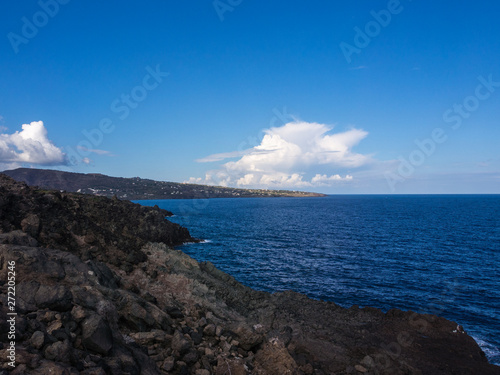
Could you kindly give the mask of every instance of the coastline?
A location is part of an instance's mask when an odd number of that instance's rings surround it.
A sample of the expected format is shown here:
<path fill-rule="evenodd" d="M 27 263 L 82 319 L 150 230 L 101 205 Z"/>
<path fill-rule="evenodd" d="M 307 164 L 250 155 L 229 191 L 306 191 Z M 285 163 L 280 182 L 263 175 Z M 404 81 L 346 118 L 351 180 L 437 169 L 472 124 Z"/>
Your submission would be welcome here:
<path fill-rule="evenodd" d="M 342 374 L 377 373 L 444 374 L 453 371 L 458 374 L 499 374 L 500 367 L 488 364 L 479 347 L 471 337 L 458 329 L 456 323 L 431 315 L 393 309 L 386 313 L 374 308 L 343 308 L 331 302 L 315 301 L 292 291 L 270 294 L 249 289 L 208 262 L 200 263 L 170 246 L 192 239 L 188 231 L 165 220 L 165 211 L 136 205 L 130 202 L 68 193 L 40 191 L 0 175 L 0 205 L 2 277 L 2 294 L 5 298 L 7 260 L 16 262 L 17 284 L 16 368 L 12 373 L 63 373 L 69 371 L 82 373 L 205 374 L 221 374 L 228 369 L 234 374 Z M 7 348 L 3 348 L 1 361 L 5 361 Z M 3 370 L 8 368 L 8 362 L 1 362 Z M 127 224 L 122 223 L 125 211 Z"/>
<path fill-rule="evenodd" d="M 113 177 L 94 173 L 88 174 L 29 168 L 20 168 L 13 170 L 9 170 L 2 172 L 18 181 L 24 182 L 31 186 L 37 186 L 41 188 L 60 190 L 98 196 L 110 197 L 116 197 L 123 200 L 185 199 L 239 198 L 268 197 L 322 197 L 327 195 L 319 193 L 299 191 L 258 189 L 251 189 L 233 188 L 221 186 L 212 186 L 183 183 L 150 180 L 137 177 L 129 178 Z"/>

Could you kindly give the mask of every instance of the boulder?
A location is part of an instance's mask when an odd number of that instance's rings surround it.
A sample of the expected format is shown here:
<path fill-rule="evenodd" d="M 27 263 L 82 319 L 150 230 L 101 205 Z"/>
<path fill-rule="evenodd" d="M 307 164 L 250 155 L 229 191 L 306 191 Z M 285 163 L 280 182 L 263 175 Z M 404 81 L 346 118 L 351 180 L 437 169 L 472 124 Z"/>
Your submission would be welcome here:
<path fill-rule="evenodd" d="M 84 320 L 82 324 L 82 344 L 88 349 L 100 354 L 107 355 L 113 345 L 113 340 L 112 333 L 108 325 L 103 318 L 96 314 L 94 314 Z"/>
<path fill-rule="evenodd" d="M 67 311 L 71 309 L 73 305 L 72 304 L 73 297 L 71 292 L 65 287 L 61 285 L 57 286 L 41 285 L 37 291 L 35 297 L 35 302 L 38 308 L 42 309 L 46 308 L 57 311 Z"/>

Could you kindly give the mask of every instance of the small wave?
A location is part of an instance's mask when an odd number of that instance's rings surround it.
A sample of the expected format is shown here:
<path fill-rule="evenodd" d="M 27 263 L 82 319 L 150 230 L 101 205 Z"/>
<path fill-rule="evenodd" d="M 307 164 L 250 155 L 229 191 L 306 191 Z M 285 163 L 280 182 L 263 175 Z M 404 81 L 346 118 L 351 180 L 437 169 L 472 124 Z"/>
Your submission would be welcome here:
<path fill-rule="evenodd" d="M 212 243 L 212 240 L 210 240 L 204 239 L 206 240 L 202 240 L 194 242 L 184 242 L 183 245 L 199 244 L 208 243 Z"/>
<path fill-rule="evenodd" d="M 484 352 L 487 358 L 490 363 L 496 365 L 500 365 L 500 348 L 491 343 L 476 336 L 472 336 L 473 338 Z"/>

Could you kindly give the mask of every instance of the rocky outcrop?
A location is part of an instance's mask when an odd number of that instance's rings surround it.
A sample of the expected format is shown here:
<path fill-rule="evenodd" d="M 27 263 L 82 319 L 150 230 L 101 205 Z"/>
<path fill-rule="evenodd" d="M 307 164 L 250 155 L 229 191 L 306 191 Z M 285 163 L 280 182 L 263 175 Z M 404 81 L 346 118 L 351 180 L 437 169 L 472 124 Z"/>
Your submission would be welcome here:
<path fill-rule="evenodd" d="M 85 260 L 94 259 L 116 265 L 131 272 L 134 265 L 147 259 L 141 249 L 148 241 L 162 242 L 172 246 L 192 240 L 187 229 L 165 220 L 165 216 L 172 216 L 171 212 L 154 207 L 145 207 L 126 201 L 54 191 L 42 190 L 30 187 L 23 183 L 17 182 L 0 173 L 0 243 L 21 244 L 27 245 L 27 241 L 36 241 L 40 246 L 69 251 Z M 22 231 L 21 235 L 12 236 L 15 231 Z"/>
<path fill-rule="evenodd" d="M 88 250 L 86 241 L 68 244 L 59 237 L 49 244 L 43 240 L 49 235 L 46 228 L 55 228 L 56 215 L 44 214 L 35 207 L 37 203 L 44 204 L 45 194 L 52 194 L 62 201 L 59 216 L 73 213 L 74 199 L 84 208 L 91 203 L 79 201 L 80 197 L 62 194 L 60 198 L 53 192 L 40 192 L 4 179 L 0 197 L 10 199 L 1 201 L 0 288 L 0 371 L 16 374 L 187 374 L 198 375 L 365 374 L 500 374 L 500 368 L 489 364 L 477 344 L 454 323 L 439 317 L 395 310 L 386 313 L 374 308 L 342 308 L 330 302 L 316 301 L 294 292 L 270 294 L 247 288 L 209 263 L 199 263 L 180 251 L 173 249 L 163 241 L 147 241 L 147 236 L 161 230 L 135 224 L 141 214 L 147 218 L 149 209 L 130 215 L 130 237 L 116 238 L 123 233 L 112 214 L 102 212 L 107 222 L 102 222 L 97 214 L 81 211 L 78 220 L 95 217 L 95 225 L 107 228 L 104 235 L 89 224 L 82 225 L 78 236 L 87 236 L 90 232 L 103 247 L 101 256 Z M 8 365 L 7 271 L 10 260 L 16 263 L 16 369 Z M 116 202 L 108 199 L 100 202 L 100 206 L 120 212 Z M 59 235 L 72 237 L 73 226 L 64 226 Z M 142 255 L 127 260 L 129 246 Z M 106 254 L 106 247 L 115 242 L 112 261 Z M 19 207 L 24 206 L 24 213 L 12 212 L 10 207 Z M 31 214 L 38 216 L 38 221 L 28 217 L 23 228 L 21 222 Z M 137 243 L 135 237 L 145 241 Z"/>

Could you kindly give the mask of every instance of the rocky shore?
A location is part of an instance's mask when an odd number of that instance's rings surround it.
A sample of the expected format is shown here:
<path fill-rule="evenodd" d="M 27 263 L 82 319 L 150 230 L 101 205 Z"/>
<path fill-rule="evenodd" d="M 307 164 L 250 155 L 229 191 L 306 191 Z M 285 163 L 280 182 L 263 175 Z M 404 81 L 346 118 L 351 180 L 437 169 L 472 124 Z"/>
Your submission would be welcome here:
<path fill-rule="evenodd" d="M 39 190 L 0 174 L 0 374 L 184 374 L 188 375 L 383 374 L 500 374 L 500 367 L 490 365 L 474 340 L 455 323 L 436 316 L 393 310 L 386 313 L 374 308 L 343 308 L 333 303 L 313 300 L 293 292 L 269 294 L 247 288 L 208 262 L 199 263 L 172 246 L 192 239 L 187 230 L 164 219 L 169 213 L 158 208 L 142 207 L 126 201 L 78 194 Z M 15 263 L 15 324 L 9 323 L 9 267 Z M 12 333 L 15 337 L 15 361 L 11 361 L 12 349 L 10 345 Z"/>

